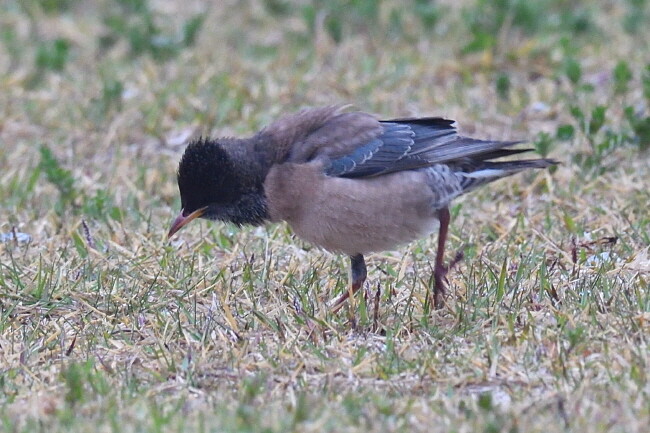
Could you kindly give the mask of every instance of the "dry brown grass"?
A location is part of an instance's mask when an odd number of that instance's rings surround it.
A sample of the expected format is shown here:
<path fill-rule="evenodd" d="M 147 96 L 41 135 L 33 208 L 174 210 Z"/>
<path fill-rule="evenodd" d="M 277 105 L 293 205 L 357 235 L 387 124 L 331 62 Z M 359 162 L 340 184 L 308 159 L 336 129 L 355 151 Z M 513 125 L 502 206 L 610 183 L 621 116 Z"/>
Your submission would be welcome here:
<path fill-rule="evenodd" d="M 325 314 L 326 301 L 345 289 L 347 259 L 322 252 L 294 238 L 285 225 L 248 229 L 203 222 L 187 229 L 172 243 L 165 242 L 165 231 L 179 207 L 174 170 L 187 138 L 201 134 L 249 134 L 283 112 L 304 106 L 348 102 L 386 116 L 436 114 L 459 120 L 463 133 L 495 138 L 531 138 L 571 121 L 569 106 L 608 106 L 607 126 L 613 132 L 624 130 L 623 106 L 649 111 L 639 83 L 650 47 L 647 32 L 627 36 L 619 25 L 627 9 L 618 2 L 584 2 L 598 31 L 576 38 L 577 55 L 592 92 L 578 90 L 561 72 L 564 53 L 558 36 L 546 32 L 527 37 L 515 28 L 503 30 L 495 49 L 461 56 L 466 41 L 460 10 L 473 2 L 446 2 L 442 23 L 429 33 L 408 13 L 402 33 L 361 31 L 336 44 L 320 25 L 310 37 L 300 13 L 271 17 L 260 1 L 215 3 L 208 8 L 201 2 L 151 2 L 160 20 L 171 29 L 199 11 L 208 11 L 199 41 L 165 63 L 146 56 L 130 58 L 126 38 L 104 51 L 98 45 L 114 1 L 78 3 L 66 12 L 50 14 L 12 1 L 0 6 L 0 27 L 11 30 L 20 49 L 12 52 L 6 32 L 0 50 L 0 234 L 6 235 L 0 247 L 0 417 L 4 431 L 60 430 L 91 431 L 524 431 L 644 431 L 650 423 L 648 333 L 650 329 L 648 156 L 632 145 L 620 146 L 597 163 L 603 174 L 575 163 L 574 155 L 589 152 L 588 135 L 557 143 L 551 155 L 564 161 L 557 171 L 522 175 L 493 185 L 462 199 L 454 209 L 450 251 L 464 247 L 467 259 L 449 275 L 452 291 L 444 311 L 430 313 L 426 306 L 436 238 L 424 239 L 398 251 L 369 257 L 369 282 L 354 311 Z M 62 36 L 72 43 L 65 69 L 35 77 L 33 58 L 38 42 Z M 67 204 L 39 166 L 41 145 L 46 145 L 73 177 L 76 194 Z M 636 76 L 624 96 L 612 94 L 612 68 L 624 58 Z M 102 93 L 111 79 L 123 84 L 121 107 Z M 493 81 L 500 70 L 510 78 L 510 97 L 500 98 Z M 386 2 L 378 23 L 390 22 L 389 11 L 402 2 Z M 27 244 L 8 239 L 12 232 L 31 235 Z M 105 210 L 96 205 L 97 191 L 107 192 Z M 380 296 L 378 314 L 374 313 L 377 288 Z M 295 9 L 308 2 L 290 2 Z"/>

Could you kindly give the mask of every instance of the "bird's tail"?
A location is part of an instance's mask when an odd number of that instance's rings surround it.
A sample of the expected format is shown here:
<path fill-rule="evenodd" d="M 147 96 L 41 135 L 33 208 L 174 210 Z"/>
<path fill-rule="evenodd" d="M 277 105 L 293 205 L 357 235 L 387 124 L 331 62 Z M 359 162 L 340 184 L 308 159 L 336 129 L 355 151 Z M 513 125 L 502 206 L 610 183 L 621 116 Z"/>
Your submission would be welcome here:
<path fill-rule="evenodd" d="M 463 188 L 463 192 L 467 192 L 487 183 L 509 176 L 528 169 L 542 169 L 559 163 L 555 160 L 551 159 L 530 159 L 526 160 L 496 161 L 481 161 L 470 169 L 455 172 L 462 177 L 461 184 Z"/>

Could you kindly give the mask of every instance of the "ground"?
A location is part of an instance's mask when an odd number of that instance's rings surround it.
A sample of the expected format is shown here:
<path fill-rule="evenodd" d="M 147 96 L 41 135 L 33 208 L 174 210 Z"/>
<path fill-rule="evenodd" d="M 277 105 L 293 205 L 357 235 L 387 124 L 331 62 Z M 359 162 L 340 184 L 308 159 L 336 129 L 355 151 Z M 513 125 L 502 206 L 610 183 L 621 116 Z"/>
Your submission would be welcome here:
<path fill-rule="evenodd" d="M 642 432 L 650 425 L 650 290 L 649 154 L 650 134 L 650 6 L 646 0 L 573 2 L 561 0 L 372 1 L 368 0 L 306 1 L 7 0 L 0 9 L 0 431 L 163 431 L 372 432 L 377 431 Z M 526 140 L 537 152 L 562 161 L 555 169 L 518 175 L 473 192 L 453 205 L 448 260 L 461 249 L 466 258 L 449 273 L 450 290 L 444 309 L 432 312 L 429 303 L 436 236 L 368 257 L 369 282 L 354 304 L 336 314 L 327 313 L 326 302 L 346 290 L 348 259 L 323 251 L 295 238 L 285 224 L 252 229 L 195 221 L 170 242 L 165 234 L 180 207 L 174 172 L 187 140 L 200 135 L 249 135 L 283 113 L 304 107 L 345 102 L 383 117 L 433 115 L 456 119 L 463 134 L 483 138 Z"/>

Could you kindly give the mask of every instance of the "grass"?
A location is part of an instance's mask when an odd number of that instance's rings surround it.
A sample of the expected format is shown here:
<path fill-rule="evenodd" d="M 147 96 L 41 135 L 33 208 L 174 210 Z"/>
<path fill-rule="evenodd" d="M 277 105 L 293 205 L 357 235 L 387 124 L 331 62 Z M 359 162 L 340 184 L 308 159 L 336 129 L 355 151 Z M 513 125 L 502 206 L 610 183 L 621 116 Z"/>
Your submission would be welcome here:
<path fill-rule="evenodd" d="M 642 24 L 650 12 L 648 2 L 485 1 L 365 1 L 309 2 L 278 0 L 215 3 L 193 2 L 36 0 L 3 2 L 0 12 L 0 431 L 432 431 L 533 432 L 537 431 L 642 432 L 650 422 L 648 334 L 650 330 L 648 147 L 650 143 L 650 42 Z M 387 116 L 438 114 L 458 120 L 462 133 L 500 139 L 529 138 L 538 152 L 563 161 L 556 170 L 520 175 L 472 193 L 454 205 L 449 254 L 463 248 L 466 258 L 450 275 L 451 291 L 445 310 L 431 312 L 428 303 L 436 236 L 369 258 L 369 282 L 351 310 L 326 314 L 326 302 L 347 288 L 347 259 L 321 251 L 295 238 L 285 225 L 243 229 L 207 222 L 192 224 L 170 243 L 165 232 L 180 206 L 175 180 L 176 165 L 188 138 L 201 134 L 246 135 L 284 113 L 301 107 L 344 102 Z"/>

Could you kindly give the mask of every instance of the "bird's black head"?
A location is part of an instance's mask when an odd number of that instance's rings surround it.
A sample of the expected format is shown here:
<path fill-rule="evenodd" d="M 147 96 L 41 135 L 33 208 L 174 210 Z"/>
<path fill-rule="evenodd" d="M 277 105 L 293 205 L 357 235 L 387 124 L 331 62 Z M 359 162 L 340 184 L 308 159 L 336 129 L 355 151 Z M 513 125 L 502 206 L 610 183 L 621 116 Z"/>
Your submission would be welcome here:
<path fill-rule="evenodd" d="M 211 140 L 202 138 L 189 143 L 180 161 L 177 174 L 177 179 L 181 197 L 182 211 L 170 231 L 170 236 L 176 231 L 196 217 L 233 222 L 238 225 L 247 224 L 262 224 L 268 217 L 263 187 L 263 175 L 257 168 L 254 155 L 247 155 L 242 152 L 243 147 L 239 140 L 229 139 Z"/>
<path fill-rule="evenodd" d="M 181 197 L 182 209 L 188 214 L 200 208 L 214 204 L 226 204 L 235 202 L 244 192 L 241 176 L 237 171 L 231 157 L 220 142 L 206 139 L 198 139 L 188 145 L 180 161 L 177 174 L 177 180 Z"/>

